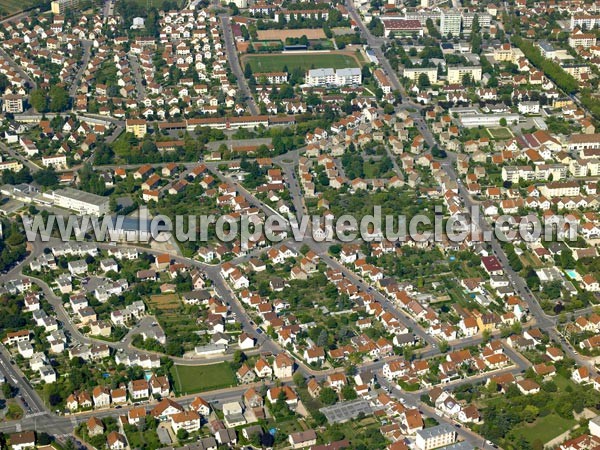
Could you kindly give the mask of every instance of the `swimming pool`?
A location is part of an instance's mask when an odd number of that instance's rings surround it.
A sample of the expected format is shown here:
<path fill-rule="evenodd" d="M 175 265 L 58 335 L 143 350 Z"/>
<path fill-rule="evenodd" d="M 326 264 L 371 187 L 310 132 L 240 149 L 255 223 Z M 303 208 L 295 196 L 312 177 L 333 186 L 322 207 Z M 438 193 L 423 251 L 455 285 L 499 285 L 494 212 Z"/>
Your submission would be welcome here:
<path fill-rule="evenodd" d="M 579 275 L 576 270 L 572 269 L 567 269 L 563 271 L 567 274 L 567 276 L 570 278 L 574 280 L 577 280 L 579 277 Z"/>

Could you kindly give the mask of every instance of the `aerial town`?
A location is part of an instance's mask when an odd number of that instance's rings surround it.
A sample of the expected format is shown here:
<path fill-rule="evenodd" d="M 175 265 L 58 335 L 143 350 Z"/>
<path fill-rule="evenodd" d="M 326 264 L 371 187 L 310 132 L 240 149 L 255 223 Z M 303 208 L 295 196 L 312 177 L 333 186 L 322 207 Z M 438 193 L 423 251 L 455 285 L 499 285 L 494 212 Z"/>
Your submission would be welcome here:
<path fill-rule="evenodd" d="M 484 450 L 598 450 L 600 446 L 600 6 L 599 0 L 231 0 L 0 0 L 0 450 L 145 450 L 300 449 L 323 450 Z M 252 239 L 236 227 L 252 221 Z M 411 232 L 392 234 L 406 218 Z M 378 211 L 393 223 L 376 223 Z M 171 222 L 187 232 L 169 232 Z"/>

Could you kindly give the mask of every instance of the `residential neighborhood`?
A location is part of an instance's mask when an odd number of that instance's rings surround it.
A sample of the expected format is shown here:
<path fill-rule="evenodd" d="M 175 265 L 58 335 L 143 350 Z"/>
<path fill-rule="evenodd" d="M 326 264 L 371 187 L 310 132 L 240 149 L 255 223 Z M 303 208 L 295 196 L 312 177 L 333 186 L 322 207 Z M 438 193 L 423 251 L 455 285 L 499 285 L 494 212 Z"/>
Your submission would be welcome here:
<path fill-rule="evenodd" d="M 547 1 L 316 1 L 58 0 L 43 2 L 1 3 L 0 9 L 0 449 L 291 449 L 340 450 L 596 449 L 600 444 L 600 132 L 600 4 L 585 0 Z"/>

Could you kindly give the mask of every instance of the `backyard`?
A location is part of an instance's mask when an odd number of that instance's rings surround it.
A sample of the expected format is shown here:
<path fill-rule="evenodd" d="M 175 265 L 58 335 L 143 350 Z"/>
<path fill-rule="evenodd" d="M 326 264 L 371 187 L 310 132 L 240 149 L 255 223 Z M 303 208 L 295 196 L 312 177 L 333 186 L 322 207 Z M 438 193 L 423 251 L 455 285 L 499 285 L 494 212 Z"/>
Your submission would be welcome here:
<path fill-rule="evenodd" d="M 488 128 L 487 130 L 492 139 L 498 140 L 502 140 L 511 139 L 513 136 L 512 132 L 507 128 L 505 127 L 501 127 L 503 128 L 490 129 Z"/>
<path fill-rule="evenodd" d="M 576 420 L 563 418 L 555 414 L 551 414 L 544 417 L 539 418 L 532 424 L 528 424 L 514 430 L 513 433 L 517 436 L 523 436 L 527 441 L 532 443 L 538 440 L 545 443 L 553 439 L 573 427 L 577 422 Z"/>
<path fill-rule="evenodd" d="M 201 392 L 209 390 L 220 389 L 230 387 L 236 385 L 236 379 L 233 370 L 228 363 L 224 362 L 218 364 L 195 366 L 174 365 L 171 369 L 171 376 L 175 383 L 175 389 L 178 394 L 188 394 Z"/>

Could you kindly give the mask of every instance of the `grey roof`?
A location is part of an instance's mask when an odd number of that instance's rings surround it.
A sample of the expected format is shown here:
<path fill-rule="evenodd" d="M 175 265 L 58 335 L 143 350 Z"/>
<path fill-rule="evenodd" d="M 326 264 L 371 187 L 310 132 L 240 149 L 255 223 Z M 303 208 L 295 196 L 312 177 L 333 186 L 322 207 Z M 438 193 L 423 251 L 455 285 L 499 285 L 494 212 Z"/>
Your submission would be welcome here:
<path fill-rule="evenodd" d="M 87 192 L 71 188 L 65 188 L 54 191 L 55 195 L 57 195 L 79 201 L 92 204 L 100 204 L 104 203 L 108 201 L 108 197 L 101 196 Z"/>
<path fill-rule="evenodd" d="M 475 448 L 473 445 L 468 442 L 464 441 L 456 443 L 455 443 L 445 447 L 439 450 L 474 450 Z"/>
<path fill-rule="evenodd" d="M 310 77 L 322 77 L 333 76 L 335 72 L 333 68 L 322 68 L 320 69 L 312 69 L 308 71 L 309 78 Z"/>
<path fill-rule="evenodd" d="M 456 433 L 453 427 L 449 425 L 445 424 L 441 424 L 433 427 L 427 428 L 417 431 L 417 435 L 421 436 L 423 439 L 427 439 L 438 436 L 450 433 Z"/>
<path fill-rule="evenodd" d="M 336 73 L 337 76 L 345 76 L 343 77 L 360 75 L 362 73 L 360 68 L 341 68 L 343 69 L 338 69 Z"/>

